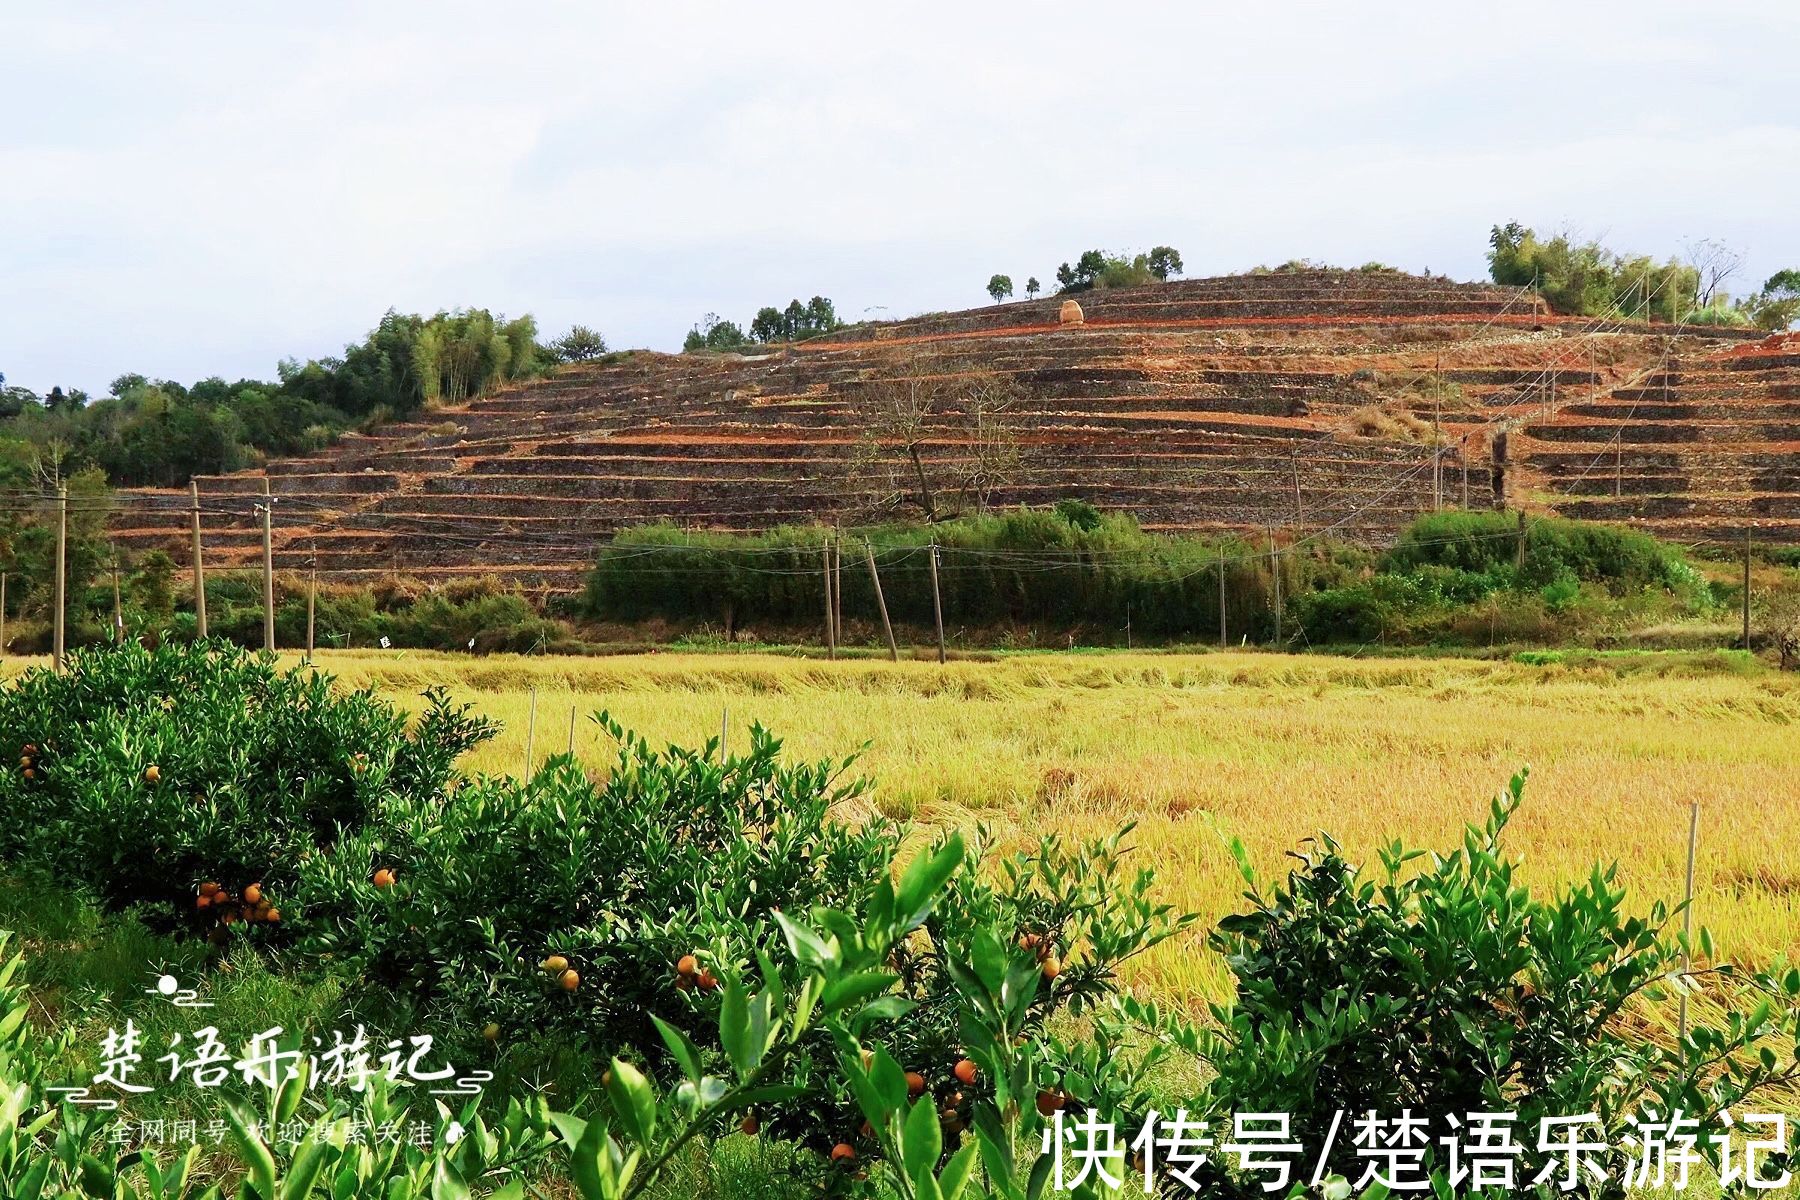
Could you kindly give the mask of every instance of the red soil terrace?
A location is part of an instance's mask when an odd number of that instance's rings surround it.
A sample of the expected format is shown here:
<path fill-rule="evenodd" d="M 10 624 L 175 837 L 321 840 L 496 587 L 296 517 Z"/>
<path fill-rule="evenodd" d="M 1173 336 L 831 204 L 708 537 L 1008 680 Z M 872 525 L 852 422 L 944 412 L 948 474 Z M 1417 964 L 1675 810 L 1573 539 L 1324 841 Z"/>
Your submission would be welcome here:
<path fill-rule="evenodd" d="M 199 482 L 208 562 L 224 567 L 256 563 L 262 545 L 256 492 L 271 486 L 276 565 L 350 579 L 395 573 L 437 579 L 493 573 L 530 586 L 573 587 L 611 530 L 657 521 L 710 529 L 762 529 L 780 523 L 867 519 L 909 486 L 901 448 L 877 445 L 860 425 L 857 391 L 901 371 L 951 379 L 1006 376 L 1015 384 L 1018 463 L 989 499 L 997 506 L 1076 498 L 1135 514 L 1150 528 L 1188 530 L 1274 526 L 1380 541 L 1434 503 L 1514 507 L 1625 521 L 1681 538 L 1733 538 L 1749 523 L 1769 540 L 1800 541 L 1800 346 L 1776 339 L 1747 345 L 1734 333 L 1558 317 L 1527 291 L 1386 273 L 1312 271 L 1206 279 L 1083 295 L 1084 324 L 1060 325 L 1055 298 L 855 327 L 827 339 L 742 356 L 636 353 L 614 364 L 577 366 L 455 409 L 343 439 L 323 452 Z M 142 489 L 125 495 L 115 531 L 123 543 L 185 553 L 188 493 Z M 953 409 L 932 426 L 922 453 L 934 470 L 970 457 L 969 437 Z"/>

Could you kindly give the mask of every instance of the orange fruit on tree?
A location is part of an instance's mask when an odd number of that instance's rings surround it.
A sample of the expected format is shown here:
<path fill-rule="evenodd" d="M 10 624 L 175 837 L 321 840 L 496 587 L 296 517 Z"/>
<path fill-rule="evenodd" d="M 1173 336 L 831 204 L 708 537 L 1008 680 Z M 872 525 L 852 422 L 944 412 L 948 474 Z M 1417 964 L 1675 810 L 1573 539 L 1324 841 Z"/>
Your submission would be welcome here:
<path fill-rule="evenodd" d="M 977 1073 L 977 1066 L 972 1060 L 965 1058 L 958 1060 L 953 1069 L 953 1074 L 958 1080 L 966 1085 L 974 1084 Z"/>
<path fill-rule="evenodd" d="M 1062 970 L 1062 964 L 1056 956 L 1052 955 L 1044 959 L 1041 966 L 1042 975 L 1047 980 L 1054 980 L 1059 976 Z"/>
<path fill-rule="evenodd" d="M 559 978 L 559 984 L 565 991 L 574 992 L 580 985 L 580 975 L 575 971 L 571 969 L 563 971 Z"/>
<path fill-rule="evenodd" d="M 844 1142 L 840 1142 L 834 1145 L 830 1153 L 830 1158 L 833 1163 L 844 1164 L 853 1163 L 857 1157 L 856 1152 L 852 1146 Z"/>
<path fill-rule="evenodd" d="M 195 906 L 197 910 L 203 910 L 211 906 L 212 900 L 210 894 L 202 893 L 196 897 Z"/>
<path fill-rule="evenodd" d="M 1039 1114 L 1048 1117 L 1066 1105 L 1066 1095 L 1058 1090 L 1040 1090 L 1036 1097 L 1036 1107 Z"/>
<path fill-rule="evenodd" d="M 147 766 L 144 772 L 144 779 L 151 784 L 157 783 L 160 779 L 160 769 L 154 764 Z"/>
<path fill-rule="evenodd" d="M 920 1073 L 908 1070 L 905 1075 L 909 1096 L 916 1098 L 922 1094 L 925 1088 L 925 1080 Z"/>
<path fill-rule="evenodd" d="M 490 1042 L 497 1042 L 501 1031 L 498 1023 L 490 1022 L 483 1028 L 483 1037 Z"/>
<path fill-rule="evenodd" d="M 720 985 L 717 978 L 709 968 L 701 970 L 696 979 L 696 983 L 701 990 L 708 991 L 715 989 Z"/>
<path fill-rule="evenodd" d="M 210 881 L 201 883 L 199 889 L 200 894 L 210 896 L 218 894 L 221 889 L 219 884 L 215 882 Z"/>
<path fill-rule="evenodd" d="M 372 883 L 379 888 L 384 888 L 392 886 L 396 880 L 395 872 L 390 868 L 383 867 L 374 872 Z"/>
<path fill-rule="evenodd" d="M 262 889 L 259 883 L 253 883 L 244 889 L 243 898 L 244 902 L 253 906 L 259 905 L 262 900 Z"/>
<path fill-rule="evenodd" d="M 681 956 L 676 965 L 677 973 L 683 975 L 694 975 L 698 970 L 698 964 L 696 956 L 690 953 Z"/>
<path fill-rule="evenodd" d="M 744 1134 L 754 1136 L 759 1132 L 760 1126 L 758 1119 L 754 1113 L 747 1113 L 740 1123 L 739 1128 Z"/>
<path fill-rule="evenodd" d="M 271 923 L 280 923 L 280 909 L 272 907 L 266 911 L 265 920 Z"/>
<path fill-rule="evenodd" d="M 1028 950 L 1034 950 L 1040 945 L 1042 938 L 1037 933 L 1025 933 L 1018 940 L 1018 945 L 1022 948 Z"/>
<path fill-rule="evenodd" d="M 545 959 L 541 965 L 544 970 L 549 973 L 559 975 L 570 967 L 568 961 L 564 956 L 553 954 Z"/>

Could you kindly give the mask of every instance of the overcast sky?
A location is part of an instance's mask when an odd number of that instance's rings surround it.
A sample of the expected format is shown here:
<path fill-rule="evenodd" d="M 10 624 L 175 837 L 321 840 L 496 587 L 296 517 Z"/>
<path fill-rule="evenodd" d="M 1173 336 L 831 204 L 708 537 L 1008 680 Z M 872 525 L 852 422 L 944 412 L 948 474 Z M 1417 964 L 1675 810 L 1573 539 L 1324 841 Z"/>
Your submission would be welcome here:
<path fill-rule="evenodd" d="M 327 355 L 360 338 L 382 313 L 473 305 L 536 316 L 547 335 L 580 321 L 619 345 L 670 349 L 709 310 L 745 322 L 758 306 L 824 293 L 847 319 L 977 305 L 990 273 L 1045 279 L 1084 248 L 1178 247 L 1192 276 L 1305 257 L 1352 265 L 1371 260 L 1476 279 L 1491 224 L 1570 225 L 1625 249 L 1670 254 L 1698 237 L 1722 238 L 1748 255 L 1742 287 L 1800 259 L 1799 5 L 1791 3 L 1234 3 L 1182 2 L 818 4 L 516 3 L 0 2 L 0 369 L 14 385 L 103 390 L 122 371 L 188 381 L 208 375 L 272 377 L 279 358 Z"/>

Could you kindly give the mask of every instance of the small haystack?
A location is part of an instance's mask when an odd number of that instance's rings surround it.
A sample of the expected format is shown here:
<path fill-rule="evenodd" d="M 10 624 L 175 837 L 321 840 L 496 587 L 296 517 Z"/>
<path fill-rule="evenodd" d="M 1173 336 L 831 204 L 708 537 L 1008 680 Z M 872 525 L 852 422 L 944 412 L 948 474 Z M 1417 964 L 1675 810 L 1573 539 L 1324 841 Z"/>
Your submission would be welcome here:
<path fill-rule="evenodd" d="M 1084 323 L 1084 314 L 1080 305 L 1073 299 L 1067 299 L 1061 303 L 1059 315 L 1060 323 L 1064 325 L 1080 325 Z"/>

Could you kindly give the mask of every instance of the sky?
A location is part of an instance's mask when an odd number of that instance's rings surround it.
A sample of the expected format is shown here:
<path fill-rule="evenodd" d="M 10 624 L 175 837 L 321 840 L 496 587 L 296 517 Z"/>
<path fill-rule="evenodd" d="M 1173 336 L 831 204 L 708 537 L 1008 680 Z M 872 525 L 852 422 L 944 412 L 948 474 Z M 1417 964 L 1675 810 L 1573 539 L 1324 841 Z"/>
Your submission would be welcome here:
<path fill-rule="evenodd" d="M 1178 248 L 1192 277 L 1303 258 L 1483 277 L 1489 227 L 1512 220 L 1600 237 L 1619 249 L 1669 256 L 1702 237 L 1723 240 L 1746 256 L 1739 292 L 1800 261 L 1800 91 L 1792 84 L 1800 5 L 1778 2 L 1408 3 L 1181 2 L 818 4 L 342 2 L 0 3 L 0 369 L 9 384 L 103 392 L 123 372 L 180 380 L 274 376 L 278 360 L 338 354 L 391 308 L 424 313 L 462 305 L 536 317 L 546 338 L 578 322 L 601 330 L 612 346 L 672 349 L 707 312 L 746 322 L 758 307 L 826 294 L 846 320 L 976 306 L 992 273 L 1046 280 L 1084 249 Z"/>

